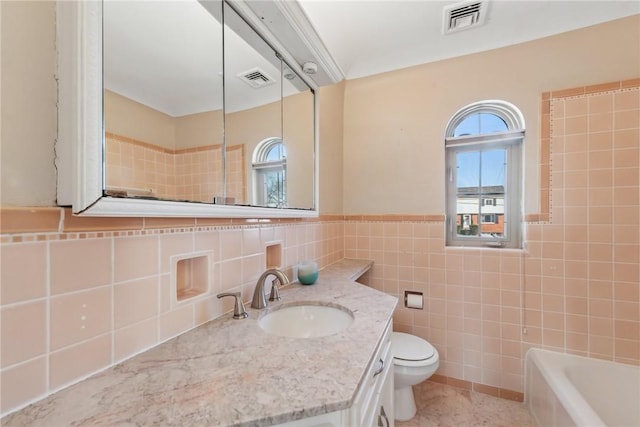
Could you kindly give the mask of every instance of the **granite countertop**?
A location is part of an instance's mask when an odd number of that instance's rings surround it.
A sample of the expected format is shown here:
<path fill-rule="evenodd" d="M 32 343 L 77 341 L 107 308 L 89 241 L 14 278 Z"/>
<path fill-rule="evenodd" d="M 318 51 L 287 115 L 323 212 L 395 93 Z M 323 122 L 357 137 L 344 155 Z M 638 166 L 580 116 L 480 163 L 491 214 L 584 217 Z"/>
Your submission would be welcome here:
<path fill-rule="evenodd" d="M 148 425 L 179 426 L 197 425 L 218 426 L 262 426 L 276 424 L 345 409 L 351 406 L 359 385 L 396 306 L 396 298 L 353 281 L 371 267 L 372 261 L 343 260 L 321 270 L 316 284 L 309 286 L 293 284 L 281 289 L 282 302 L 270 303 L 269 308 L 298 301 L 317 301 L 341 305 L 354 312 L 354 321 L 346 330 L 331 336 L 302 339 L 281 337 L 264 332 L 256 323 L 266 310 L 251 309 L 247 303 L 248 319 L 232 320 L 231 313 L 209 322 L 29 406 L 0 420 L 3 426 L 119 425 L 136 426 Z"/>

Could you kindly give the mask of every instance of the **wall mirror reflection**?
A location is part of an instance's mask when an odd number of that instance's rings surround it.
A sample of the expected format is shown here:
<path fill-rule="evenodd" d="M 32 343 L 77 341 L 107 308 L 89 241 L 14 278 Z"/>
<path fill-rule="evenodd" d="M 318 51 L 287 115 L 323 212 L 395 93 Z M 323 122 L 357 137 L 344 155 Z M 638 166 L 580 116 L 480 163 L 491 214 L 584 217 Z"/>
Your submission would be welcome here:
<path fill-rule="evenodd" d="M 224 14 L 225 18 L 225 135 L 227 150 L 226 194 L 237 204 L 270 207 L 312 209 L 314 205 L 314 93 L 298 75 L 292 71 L 276 52 L 243 21 L 238 14 L 225 4 Z M 237 55 L 236 52 L 253 51 L 254 55 Z"/>
<path fill-rule="evenodd" d="M 111 195 L 205 202 L 211 202 L 213 195 L 223 193 L 224 172 L 223 83 L 222 40 L 221 25 L 223 4 L 219 1 L 201 3 L 194 1 L 170 2 L 155 2 L 105 1 L 103 6 L 105 167 L 105 191 Z"/>
<path fill-rule="evenodd" d="M 234 10 L 221 0 L 152 2 L 105 1 L 103 6 L 104 132 L 104 191 L 107 196 L 225 204 L 281 208 L 315 209 L 314 181 L 315 93 Z"/>

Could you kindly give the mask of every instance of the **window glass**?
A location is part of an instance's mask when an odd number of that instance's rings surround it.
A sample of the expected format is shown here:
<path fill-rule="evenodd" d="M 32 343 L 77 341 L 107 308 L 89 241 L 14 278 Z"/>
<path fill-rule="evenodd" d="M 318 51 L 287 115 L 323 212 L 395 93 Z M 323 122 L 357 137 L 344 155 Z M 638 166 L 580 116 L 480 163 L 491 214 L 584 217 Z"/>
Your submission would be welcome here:
<path fill-rule="evenodd" d="M 513 105 L 498 101 L 488 101 L 474 104 L 461 110 L 450 120 L 445 141 L 447 166 L 449 177 L 447 187 L 447 244 L 457 246 L 479 246 L 483 245 L 513 247 L 520 247 L 521 199 L 520 193 L 521 181 L 521 147 L 524 137 L 524 122 L 518 110 Z M 493 134 L 492 138 L 485 138 L 486 134 Z"/>
<path fill-rule="evenodd" d="M 476 135 L 499 132 L 503 132 L 508 130 L 508 126 L 504 120 L 496 115 L 491 113 L 474 113 L 467 116 L 459 123 L 455 129 L 453 136 L 457 137 L 459 136 Z"/>
<path fill-rule="evenodd" d="M 271 146 L 268 150 L 265 157 L 264 161 L 275 161 L 284 159 L 286 156 L 284 145 L 282 143 L 278 143 Z"/>
<path fill-rule="evenodd" d="M 275 168 L 271 169 L 264 169 L 259 172 L 259 180 L 263 187 L 261 191 L 264 198 L 262 204 L 271 207 L 282 207 L 286 206 L 285 180 L 285 171 L 280 168 Z"/>
<path fill-rule="evenodd" d="M 486 150 L 468 151 L 457 153 L 456 172 L 456 197 L 457 235 L 467 235 L 502 237 L 506 235 L 503 227 L 505 190 L 506 149 Z M 487 213 L 493 220 L 485 221 Z M 491 226 L 486 226 L 482 224 L 491 224 Z"/>
<path fill-rule="evenodd" d="M 286 186 L 286 148 L 280 138 L 270 138 L 259 143 L 255 150 L 253 155 L 254 201 L 256 205 L 272 207 L 287 207 Z"/>

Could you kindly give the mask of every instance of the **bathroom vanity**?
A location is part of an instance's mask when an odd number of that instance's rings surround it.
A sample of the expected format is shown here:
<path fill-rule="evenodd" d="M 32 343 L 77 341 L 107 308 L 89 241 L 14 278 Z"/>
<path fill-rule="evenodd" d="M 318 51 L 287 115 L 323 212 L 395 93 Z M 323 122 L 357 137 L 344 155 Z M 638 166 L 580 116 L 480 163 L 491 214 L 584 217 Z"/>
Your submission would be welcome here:
<path fill-rule="evenodd" d="M 248 319 L 234 320 L 229 313 L 205 324 L 50 396 L 0 420 L 6 426 L 98 425 L 253 426 L 282 425 L 290 426 L 393 426 L 393 365 L 390 344 L 392 317 L 398 299 L 353 281 L 371 267 L 371 261 L 343 260 L 321 270 L 318 281 L 312 286 L 293 284 L 281 289 L 282 301 L 272 302 L 264 311 L 248 308 Z M 265 332 L 258 323 L 262 317 L 280 308 L 303 303 L 337 307 L 351 314 L 353 320 L 347 328 L 335 334 L 312 338 L 290 338 Z"/>

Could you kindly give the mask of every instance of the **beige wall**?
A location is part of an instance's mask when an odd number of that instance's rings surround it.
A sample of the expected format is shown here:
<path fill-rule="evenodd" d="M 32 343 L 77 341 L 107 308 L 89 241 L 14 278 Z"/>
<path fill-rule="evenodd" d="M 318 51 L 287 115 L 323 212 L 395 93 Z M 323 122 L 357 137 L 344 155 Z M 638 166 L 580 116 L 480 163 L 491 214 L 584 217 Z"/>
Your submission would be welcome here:
<path fill-rule="evenodd" d="M 225 120 L 225 138 L 228 145 L 232 146 L 244 144 L 245 155 L 244 164 L 246 171 L 251 171 L 251 157 L 257 144 L 267 138 L 278 137 L 282 137 L 281 124 L 281 107 L 279 102 L 277 102 L 250 109 L 231 113 L 226 115 Z M 248 179 L 246 196 L 247 200 L 235 202 L 248 203 L 252 198 L 253 191 L 252 180 Z"/>
<path fill-rule="evenodd" d="M 308 91 L 302 93 L 288 96 L 283 98 L 283 141 L 287 150 L 287 201 L 289 206 L 295 208 L 306 208 L 314 206 L 314 112 L 314 101 L 312 92 Z"/>
<path fill-rule="evenodd" d="M 343 172 L 344 168 L 343 159 L 344 96 L 346 83 L 344 81 L 338 84 L 321 88 L 319 92 L 319 151 L 319 179 L 320 183 L 319 194 L 319 211 L 324 214 L 341 214 L 343 210 Z"/>
<path fill-rule="evenodd" d="M 640 16 L 636 16 L 523 44 L 349 81 L 346 85 L 344 113 L 344 214 L 400 213 L 405 214 L 440 214 L 444 212 L 444 131 L 449 118 L 462 106 L 484 99 L 501 99 L 511 102 L 520 108 L 526 120 L 525 161 L 525 211 L 529 214 L 538 210 L 538 154 L 541 92 L 635 78 L 640 73 Z"/>
<path fill-rule="evenodd" d="M 313 129 L 313 124 L 310 120 L 312 116 L 312 101 L 307 93 L 286 97 L 283 105 L 279 102 L 268 104 L 254 108 L 227 114 L 225 118 L 225 135 L 227 143 L 231 146 L 245 144 L 245 168 L 247 172 L 247 198 L 251 201 L 253 192 L 251 175 L 252 171 L 252 155 L 257 145 L 262 141 L 268 138 L 277 137 L 283 138 L 287 149 L 288 158 L 287 171 L 288 176 L 287 189 L 289 197 L 290 207 L 307 207 L 312 205 L 313 201 L 311 189 L 313 185 L 313 158 L 311 154 L 313 145 L 311 129 Z M 285 118 L 281 120 L 281 111 Z"/>
<path fill-rule="evenodd" d="M 111 91 L 105 90 L 105 130 L 109 132 L 172 150 L 221 144 L 223 136 L 223 119 L 222 110 L 211 111 L 175 117 L 166 114 Z"/>
<path fill-rule="evenodd" d="M 223 124 L 223 114 L 222 110 L 218 110 L 182 116 L 175 119 L 176 126 L 175 145 L 175 149 L 181 149 L 211 145 L 218 144 L 222 144 L 224 135 Z"/>
<path fill-rule="evenodd" d="M 1 15 L 1 112 L 1 200 L 2 205 L 49 206 L 56 204 L 56 174 L 54 164 L 54 143 L 57 137 L 56 108 L 57 99 L 55 35 L 55 2 L 37 2 L 1 1 L 0 5 Z"/>
<path fill-rule="evenodd" d="M 175 149 L 175 118 L 111 91 L 105 90 L 104 95 L 104 110 L 105 131 L 169 149 Z"/>

